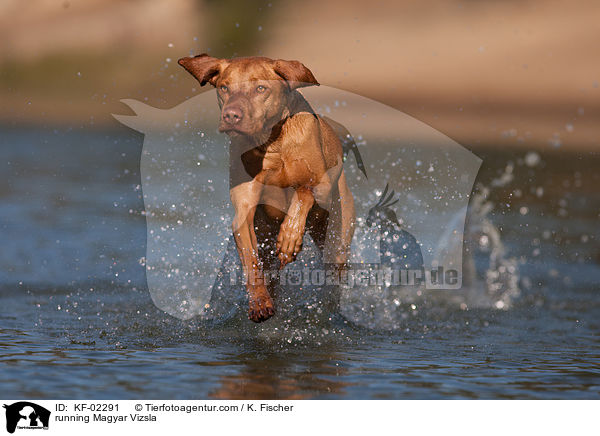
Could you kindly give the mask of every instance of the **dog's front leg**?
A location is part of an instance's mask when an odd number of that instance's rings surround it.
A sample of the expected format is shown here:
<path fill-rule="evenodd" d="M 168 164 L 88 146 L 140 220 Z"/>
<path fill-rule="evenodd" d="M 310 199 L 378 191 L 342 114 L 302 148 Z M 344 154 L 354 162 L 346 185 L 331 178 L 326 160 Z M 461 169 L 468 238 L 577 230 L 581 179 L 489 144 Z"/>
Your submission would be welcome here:
<path fill-rule="evenodd" d="M 257 240 L 254 229 L 254 217 L 257 206 L 260 200 L 264 185 L 256 178 L 249 182 L 243 183 L 231 189 L 230 194 L 235 211 L 235 215 L 232 226 L 236 244 L 244 272 L 249 302 L 248 317 L 255 322 L 261 322 L 271 317 L 275 313 L 273 301 L 266 288 L 260 259 L 258 255 Z"/>
<path fill-rule="evenodd" d="M 305 230 L 307 216 L 314 204 L 315 200 L 312 190 L 308 187 L 300 187 L 295 190 L 289 209 L 286 216 L 280 228 L 276 246 L 281 268 L 294 260 L 301 249 Z"/>

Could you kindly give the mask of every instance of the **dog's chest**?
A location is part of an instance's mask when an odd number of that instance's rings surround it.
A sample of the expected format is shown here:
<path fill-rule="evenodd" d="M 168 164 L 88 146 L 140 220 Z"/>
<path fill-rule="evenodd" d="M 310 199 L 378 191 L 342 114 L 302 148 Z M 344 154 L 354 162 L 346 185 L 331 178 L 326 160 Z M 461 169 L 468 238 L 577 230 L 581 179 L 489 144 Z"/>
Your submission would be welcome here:
<path fill-rule="evenodd" d="M 261 171 L 268 171 L 273 175 L 280 173 L 282 173 L 284 165 L 281 152 L 275 147 L 270 147 L 266 149 L 256 147 L 242 154 L 241 159 L 244 168 L 248 175 L 253 178 Z"/>

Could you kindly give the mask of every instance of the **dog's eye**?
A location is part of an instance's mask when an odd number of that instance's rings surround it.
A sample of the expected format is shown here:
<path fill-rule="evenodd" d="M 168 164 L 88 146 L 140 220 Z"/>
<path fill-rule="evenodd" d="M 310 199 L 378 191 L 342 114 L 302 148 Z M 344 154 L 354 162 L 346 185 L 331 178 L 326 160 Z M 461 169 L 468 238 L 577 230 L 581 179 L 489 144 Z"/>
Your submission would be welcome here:
<path fill-rule="evenodd" d="M 225 93 L 228 92 L 228 87 L 224 85 L 223 84 L 220 88 L 221 91 Z"/>
<path fill-rule="evenodd" d="M 256 91 L 261 93 L 265 91 L 266 89 L 266 87 L 262 85 L 258 85 L 260 86 L 257 86 Z"/>

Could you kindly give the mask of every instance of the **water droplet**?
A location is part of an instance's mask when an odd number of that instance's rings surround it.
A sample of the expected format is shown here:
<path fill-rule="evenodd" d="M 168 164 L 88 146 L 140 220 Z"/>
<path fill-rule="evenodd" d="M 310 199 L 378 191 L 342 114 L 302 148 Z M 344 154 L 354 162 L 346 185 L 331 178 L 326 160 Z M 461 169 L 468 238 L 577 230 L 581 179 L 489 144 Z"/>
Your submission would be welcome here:
<path fill-rule="evenodd" d="M 588 235 L 585 234 L 581 236 L 581 242 L 586 243 L 587 243 L 589 239 Z"/>
<path fill-rule="evenodd" d="M 525 162 L 527 166 L 532 167 L 538 165 L 541 160 L 541 159 L 540 155 L 536 152 L 532 151 L 526 154 L 525 158 Z"/>
<path fill-rule="evenodd" d="M 537 187 L 536 190 L 536 196 L 539 198 L 543 196 L 544 192 L 544 188 L 542 187 Z"/>

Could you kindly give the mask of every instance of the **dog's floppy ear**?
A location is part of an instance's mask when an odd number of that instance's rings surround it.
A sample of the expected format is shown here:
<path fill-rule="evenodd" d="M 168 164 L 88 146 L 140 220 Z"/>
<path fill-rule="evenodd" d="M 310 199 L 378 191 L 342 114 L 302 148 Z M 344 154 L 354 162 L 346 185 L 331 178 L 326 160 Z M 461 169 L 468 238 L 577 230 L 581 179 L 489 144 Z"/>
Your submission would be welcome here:
<path fill-rule="evenodd" d="M 274 71 L 286 81 L 292 90 L 302 87 L 314 85 L 319 85 L 319 83 L 308 68 L 298 61 L 276 60 L 274 63 Z"/>
<path fill-rule="evenodd" d="M 186 57 L 179 59 L 178 63 L 182 66 L 198 80 L 203 87 L 207 82 L 214 86 L 218 75 L 223 71 L 225 60 L 212 57 L 205 53 L 193 57 Z"/>

